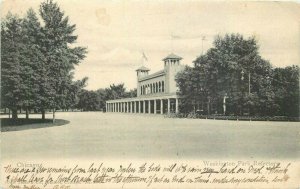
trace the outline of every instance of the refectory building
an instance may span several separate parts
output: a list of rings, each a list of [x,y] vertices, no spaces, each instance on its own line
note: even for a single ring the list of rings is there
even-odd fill
[[[106,101],[106,111],[109,112],[141,113],[157,114],[172,113],[179,113],[179,96],[177,95],[178,89],[176,85],[175,76],[179,71],[183,70],[184,66],[180,64],[182,58],[172,53],[163,59],[164,65],[164,69],[159,71],[152,74],[149,74],[150,69],[144,66],[141,67],[136,70],[137,74],[137,97],[131,98],[118,99]]]

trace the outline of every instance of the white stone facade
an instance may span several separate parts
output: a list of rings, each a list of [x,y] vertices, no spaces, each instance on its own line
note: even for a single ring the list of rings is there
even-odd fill
[[[175,78],[176,74],[184,68],[180,63],[180,61],[182,58],[174,54],[170,54],[165,58],[163,59],[164,65],[164,69],[149,75],[149,69],[143,66],[136,70],[137,74],[137,98],[131,98],[111,100],[106,102],[106,111],[109,112],[142,113],[162,114],[167,113],[179,113],[179,98],[176,93],[178,89],[177,88]]]

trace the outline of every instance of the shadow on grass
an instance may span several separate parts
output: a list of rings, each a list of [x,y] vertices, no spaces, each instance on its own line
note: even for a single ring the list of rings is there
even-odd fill
[[[1,118],[1,132],[5,132],[16,131],[34,129],[45,128],[57,126],[61,126],[69,123],[69,121],[61,119],[56,119],[54,124],[53,122],[52,124],[52,119],[44,119],[46,120],[38,119],[30,119],[20,118],[16,120],[11,119],[7,118]]]

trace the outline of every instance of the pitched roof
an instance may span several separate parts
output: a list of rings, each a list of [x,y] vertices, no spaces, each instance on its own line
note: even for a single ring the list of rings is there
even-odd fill
[[[150,69],[144,66],[142,66],[140,67],[135,71],[149,71]]]
[[[179,56],[172,53],[170,54],[166,57],[163,59],[163,61],[167,59],[177,59],[181,60],[183,58]]]

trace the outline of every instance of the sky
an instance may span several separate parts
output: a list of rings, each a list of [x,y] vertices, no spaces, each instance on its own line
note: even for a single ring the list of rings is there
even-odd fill
[[[135,70],[142,65],[151,69],[150,74],[163,69],[162,59],[172,52],[183,57],[182,64],[191,66],[194,59],[210,48],[216,35],[223,35],[227,33],[240,33],[247,38],[253,36],[258,40],[260,54],[264,59],[269,60],[274,67],[283,67],[300,63],[300,4],[293,2],[261,2],[215,1],[211,2],[205,1],[165,1],[161,0],[149,1],[127,1],[81,0],[56,0],[58,4],[69,18],[71,23],[76,25],[75,33],[79,36],[76,45],[87,47],[88,51],[87,57],[75,68],[75,79],[89,77],[87,89],[94,90],[108,87],[112,84],[124,83],[128,90],[136,87],[137,81]],[[3,0],[1,4],[1,18],[5,17],[8,11],[23,16],[31,6],[37,13],[41,0]],[[142,57],[143,53],[147,56],[147,62]],[[206,40],[201,41],[204,35]]]

